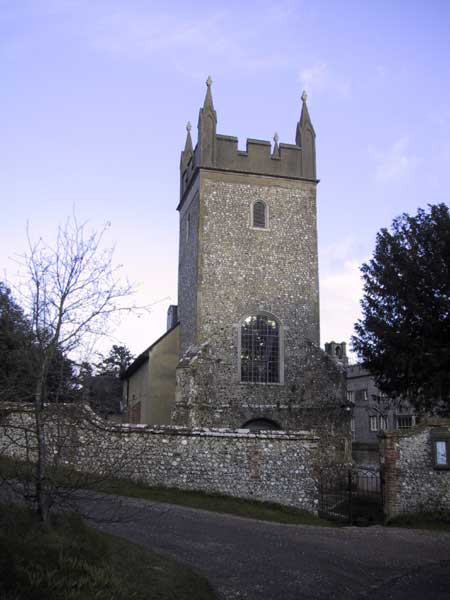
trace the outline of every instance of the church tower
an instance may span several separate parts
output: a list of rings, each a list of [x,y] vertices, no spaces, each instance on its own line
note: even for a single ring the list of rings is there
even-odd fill
[[[178,302],[181,353],[177,376],[177,389],[173,420],[177,424],[200,426],[305,429],[340,409],[344,401],[345,380],[341,371],[319,347],[319,295],[316,208],[316,167],[315,134],[307,106],[307,96],[303,92],[300,118],[296,126],[295,144],[278,143],[278,135],[274,134],[274,143],[248,138],[245,151],[238,150],[238,138],[217,133],[217,115],[214,107],[211,88],[212,81],[208,77],[205,100],[199,114],[197,145],[193,148],[190,123],[180,162],[180,196],[179,295]]]

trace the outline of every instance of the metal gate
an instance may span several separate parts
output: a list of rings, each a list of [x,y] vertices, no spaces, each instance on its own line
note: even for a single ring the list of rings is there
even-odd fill
[[[319,486],[319,516],[346,524],[370,525],[383,522],[382,478],[378,469],[357,467],[344,469],[334,467],[321,472]]]

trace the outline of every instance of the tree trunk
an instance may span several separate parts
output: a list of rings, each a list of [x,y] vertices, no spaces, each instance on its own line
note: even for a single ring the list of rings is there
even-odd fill
[[[35,469],[35,498],[37,513],[41,521],[46,522],[48,519],[48,504],[46,495],[45,482],[47,455],[47,447],[45,438],[44,415],[45,406],[44,391],[46,379],[47,367],[47,360],[45,357],[41,366],[36,385],[34,408],[37,449],[37,453]]]

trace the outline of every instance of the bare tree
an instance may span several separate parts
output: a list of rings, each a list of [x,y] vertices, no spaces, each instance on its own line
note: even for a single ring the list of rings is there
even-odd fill
[[[130,296],[134,291],[132,285],[123,281],[120,275],[121,266],[113,266],[113,248],[104,248],[104,235],[109,223],[99,232],[89,232],[86,223],[79,223],[73,215],[63,227],[59,227],[54,245],[47,244],[42,238],[34,242],[28,234],[28,252],[18,259],[21,266],[22,284],[19,288],[24,309],[31,323],[36,354],[35,378],[31,422],[29,413],[22,424],[21,437],[16,430],[6,442],[11,445],[26,444],[26,448],[17,455],[33,462],[33,492],[27,491],[28,497],[33,502],[41,519],[46,522],[52,502],[51,495],[56,489],[54,477],[49,475],[50,471],[61,464],[60,458],[67,449],[68,432],[66,424],[76,416],[79,428],[81,412],[64,413],[64,428],[56,417],[55,411],[48,408],[48,392],[46,384],[50,366],[56,355],[68,355],[93,342],[96,337],[106,333],[112,317],[124,311],[140,310],[137,306],[129,303]]]
[[[12,403],[2,402],[0,406],[0,454],[3,458],[0,471],[0,493],[3,501],[23,500],[29,508],[36,511],[42,520],[46,520],[51,511],[60,510],[75,512],[98,522],[122,521],[131,516],[123,514],[121,498],[110,495],[120,492],[122,480],[141,481],[147,465],[145,458],[145,431],[141,428],[125,425],[108,423],[97,415],[86,404],[52,403],[45,405],[40,415],[41,427],[37,436],[35,405],[28,403]],[[45,446],[45,456],[39,454],[41,446]],[[38,462],[43,463],[42,468],[38,470]]]

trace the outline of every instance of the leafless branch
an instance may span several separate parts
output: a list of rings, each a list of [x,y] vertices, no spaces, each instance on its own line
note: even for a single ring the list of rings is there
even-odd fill
[[[94,463],[101,439],[87,436],[81,444],[80,437],[74,437],[71,432],[83,430],[84,411],[69,415],[74,429],[67,428],[68,412],[56,413],[48,409],[47,377],[53,360],[59,355],[66,356],[80,348],[81,344],[90,344],[95,338],[108,332],[111,318],[125,312],[148,312],[151,306],[139,306],[130,301],[136,288],[122,276],[122,267],[113,263],[114,248],[104,247],[104,239],[110,224],[106,223],[99,232],[90,231],[86,222],[79,223],[74,213],[58,230],[54,246],[41,239],[34,241],[27,226],[28,249],[17,261],[23,270],[19,292],[25,312],[29,318],[36,347],[36,364],[34,402],[30,410],[25,411],[26,418],[3,429],[1,439],[2,450],[11,456],[31,461],[34,466],[34,474],[24,479],[27,499],[33,498],[40,516],[45,521],[54,503],[71,498],[74,490],[80,490],[79,482],[72,476],[73,488],[59,480],[59,469],[67,464],[75,465],[77,456],[84,456],[88,451]],[[116,458],[115,468],[116,474],[121,463]],[[61,397],[57,390],[56,398]]]

